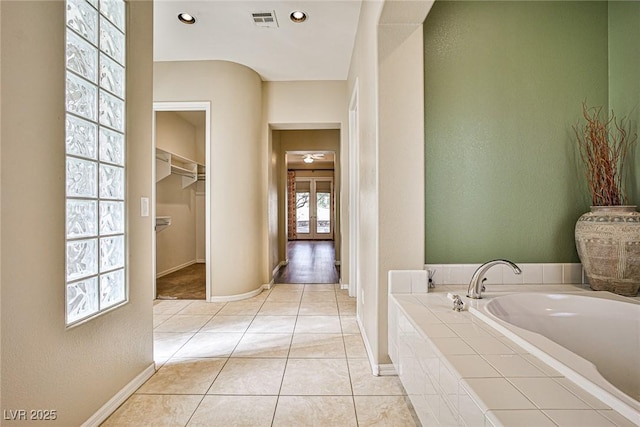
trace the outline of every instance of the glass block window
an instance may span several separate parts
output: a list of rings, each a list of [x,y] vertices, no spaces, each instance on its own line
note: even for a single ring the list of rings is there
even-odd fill
[[[65,135],[66,159],[66,326],[81,322],[127,301],[125,227],[125,32],[125,2],[121,0],[66,0],[66,128]]]

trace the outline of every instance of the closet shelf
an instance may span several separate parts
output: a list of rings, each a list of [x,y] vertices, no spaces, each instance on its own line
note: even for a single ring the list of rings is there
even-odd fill
[[[202,165],[193,160],[183,157],[162,149],[156,148],[156,183],[172,174],[174,174],[182,176],[182,187],[183,189],[191,185],[197,181],[200,174],[204,172],[204,165]]]

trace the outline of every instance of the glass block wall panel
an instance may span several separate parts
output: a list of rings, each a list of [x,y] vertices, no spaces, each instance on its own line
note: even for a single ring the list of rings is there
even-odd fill
[[[98,281],[97,276],[89,279],[73,283],[67,285],[67,322],[71,323],[91,315],[96,314],[99,310],[99,294]]]
[[[100,210],[99,227],[101,235],[107,235],[120,234],[124,233],[125,226],[124,207],[124,202],[112,202],[100,201]]]
[[[105,274],[100,277],[100,305],[101,309],[105,309],[126,300],[126,289],[124,286],[125,281],[123,268],[115,271]]]
[[[92,237],[98,235],[97,219],[97,201],[93,200],[85,200],[67,199],[66,226],[67,234],[67,238],[71,239],[75,238]]]
[[[100,141],[100,161],[102,162],[111,163],[124,166],[124,159],[125,155],[124,150],[124,135],[120,133],[112,131],[106,128],[101,128],[99,137]]]
[[[66,90],[65,94],[66,112],[65,122],[66,176],[66,325],[74,325],[127,301],[125,197],[126,182],[125,89],[126,6],[124,0],[66,0]]]
[[[97,137],[97,125],[90,122],[71,115],[67,115],[66,120],[66,153],[72,155],[92,159],[96,158],[98,142]]]
[[[97,76],[98,53],[94,46],[85,40],[78,36],[72,30],[67,30],[66,47],[66,67],[83,77],[95,83]]]

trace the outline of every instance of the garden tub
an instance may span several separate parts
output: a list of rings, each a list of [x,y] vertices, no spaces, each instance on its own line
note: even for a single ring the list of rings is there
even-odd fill
[[[616,296],[605,291],[588,296],[573,294],[538,293],[519,293],[497,296],[474,305],[469,310],[474,314],[575,383],[623,415],[632,422],[640,424],[640,303],[634,300]]]

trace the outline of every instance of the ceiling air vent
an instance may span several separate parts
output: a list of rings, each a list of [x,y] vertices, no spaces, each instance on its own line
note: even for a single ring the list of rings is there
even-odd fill
[[[278,26],[277,20],[274,11],[269,11],[265,12],[255,12],[251,13],[252,19],[255,25],[262,27],[277,28]]]

